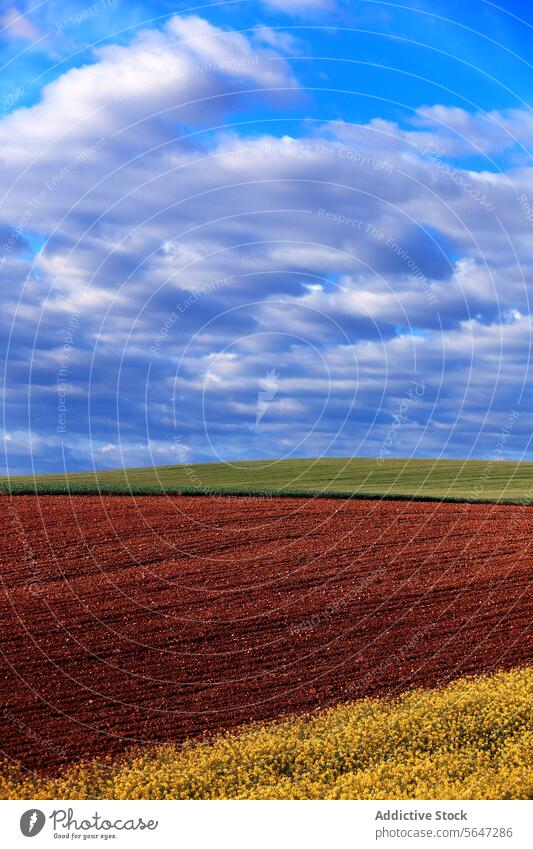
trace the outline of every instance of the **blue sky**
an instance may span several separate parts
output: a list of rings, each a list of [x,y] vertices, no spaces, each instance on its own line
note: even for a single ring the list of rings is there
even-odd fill
[[[0,270],[4,303],[0,327],[5,364],[3,387],[3,473],[44,472],[180,462],[310,456],[409,456],[532,459],[530,370],[533,201],[531,82],[531,14],[525,2],[343,2],[339,0],[269,0],[198,5],[104,0],[73,2],[0,3],[0,181]]]

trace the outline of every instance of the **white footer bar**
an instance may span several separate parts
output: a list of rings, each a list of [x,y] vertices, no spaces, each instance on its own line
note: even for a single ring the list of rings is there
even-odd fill
[[[214,849],[311,849],[385,847],[452,847],[456,849],[482,847],[512,847],[519,849],[531,846],[532,803],[512,801],[446,801],[442,802],[350,801],[331,802],[321,801],[103,801],[1,801],[2,844],[7,847],[22,846],[42,847],[68,845],[134,847],[194,847]]]

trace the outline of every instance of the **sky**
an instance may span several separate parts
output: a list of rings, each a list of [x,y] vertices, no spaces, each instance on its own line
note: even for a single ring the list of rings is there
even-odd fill
[[[528,2],[281,0],[237,0],[200,4],[119,0],[0,2],[0,273],[3,303],[0,330],[3,357],[1,474],[40,473],[182,463],[289,457],[415,457],[532,460],[531,287],[533,276],[533,220],[531,10]]]

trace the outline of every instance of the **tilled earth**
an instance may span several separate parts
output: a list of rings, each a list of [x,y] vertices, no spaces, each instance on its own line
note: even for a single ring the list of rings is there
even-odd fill
[[[268,719],[369,695],[395,694],[411,686],[439,684],[468,673],[489,671],[532,662],[531,603],[533,509],[524,506],[293,498],[65,496],[0,496],[1,572],[0,747],[5,756],[28,767],[48,770],[87,756],[117,753],[135,744],[182,740],[258,719]]]

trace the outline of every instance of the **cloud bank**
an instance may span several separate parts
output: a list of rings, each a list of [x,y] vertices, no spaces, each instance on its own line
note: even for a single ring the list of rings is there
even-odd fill
[[[529,111],[516,108],[485,112],[427,103],[396,121],[376,117],[366,123],[291,119],[291,109],[307,97],[276,39],[224,30],[201,18],[174,16],[163,27],[142,29],[130,43],[99,46],[89,63],[67,71],[45,86],[36,105],[15,109],[0,122],[0,267],[4,296],[1,330],[5,348],[4,411],[5,466],[11,471],[97,468],[191,460],[330,455],[379,455],[398,410],[414,385],[425,387],[395,435],[393,456],[490,456],[509,411],[518,411],[506,456],[528,457],[532,421],[528,412],[533,208],[533,179],[527,151],[533,128]]]

